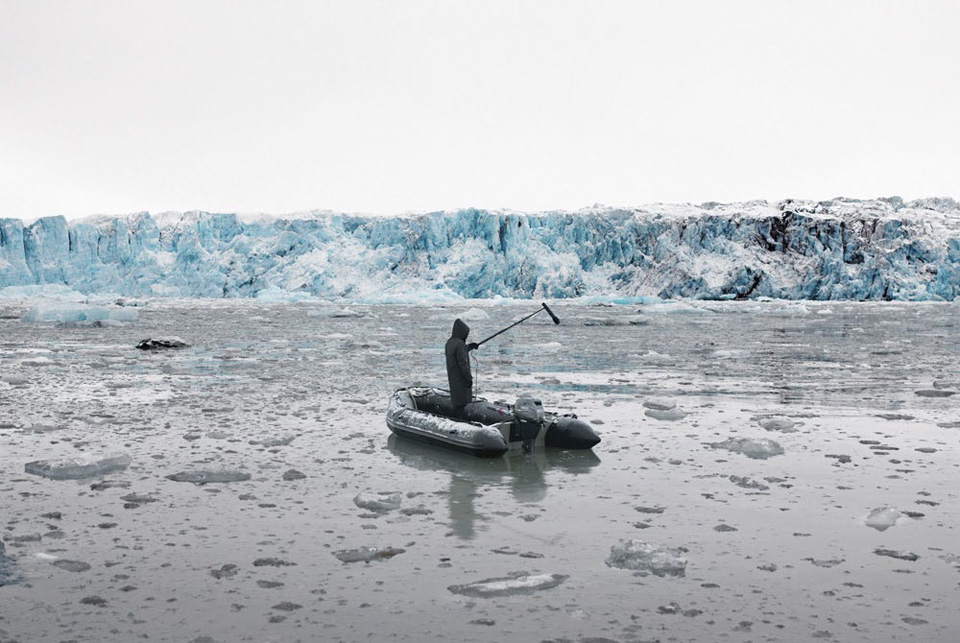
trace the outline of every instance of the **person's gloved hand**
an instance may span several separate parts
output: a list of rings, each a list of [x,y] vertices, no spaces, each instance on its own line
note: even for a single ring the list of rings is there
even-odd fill
[[[470,343],[468,344],[467,345],[467,350],[470,351],[480,348],[478,343]]]

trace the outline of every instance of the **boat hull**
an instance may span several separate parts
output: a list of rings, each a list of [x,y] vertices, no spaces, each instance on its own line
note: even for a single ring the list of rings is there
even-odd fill
[[[413,387],[398,390],[391,397],[386,416],[387,425],[393,433],[400,437],[481,457],[500,457],[512,448],[521,448],[523,441],[519,423],[515,419],[511,405],[479,399],[467,405],[458,417],[447,393],[439,389]],[[544,412],[539,432],[532,441],[528,440],[528,448],[554,447],[564,449],[590,449],[601,440],[590,425],[572,415],[560,415]]]

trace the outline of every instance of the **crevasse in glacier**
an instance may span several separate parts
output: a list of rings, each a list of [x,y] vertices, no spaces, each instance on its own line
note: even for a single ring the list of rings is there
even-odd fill
[[[26,226],[18,219],[0,219],[0,287],[61,283],[86,294],[107,293],[136,296],[245,297],[282,292],[366,301],[503,297],[562,298],[593,295],[681,297],[715,299],[749,298],[955,300],[960,292],[960,204],[951,199],[927,199],[909,202],[894,197],[874,200],[751,202],[734,204],[654,205],[631,209],[595,207],[575,212],[525,213],[469,209],[392,217],[378,217],[319,212],[274,217],[194,212],[102,217],[69,223],[62,217],[46,217]]]

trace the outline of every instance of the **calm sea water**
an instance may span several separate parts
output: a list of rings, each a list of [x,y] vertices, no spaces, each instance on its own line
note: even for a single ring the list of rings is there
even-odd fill
[[[383,419],[389,393],[406,384],[444,384],[442,349],[454,317],[464,316],[478,341],[537,308],[533,305],[375,306],[256,305],[250,302],[155,302],[141,309],[139,322],[115,328],[68,329],[16,321],[30,303],[0,304],[0,513],[12,583],[0,588],[0,641],[355,641],[731,640],[956,641],[960,634],[955,598],[960,587],[960,347],[957,305],[740,303],[643,306],[554,305],[560,326],[541,315],[493,340],[475,354],[480,394],[493,400],[535,394],[548,409],[576,413],[594,424],[603,441],[591,452],[546,452],[481,461],[392,439]],[[132,457],[129,468],[96,479],[58,481],[24,473],[27,461],[119,452]],[[683,576],[658,577],[607,565],[612,549],[631,539],[674,549],[688,562]],[[463,596],[449,588],[514,574],[562,576],[556,587],[489,597]],[[709,446],[731,438],[774,439],[785,453],[761,461]],[[251,474],[248,481],[200,485],[170,480],[167,475],[205,470]],[[176,334],[192,347],[153,355],[133,349],[139,339]],[[364,547],[391,548],[392,556],[345,564],[337,555]],[[883,532],[865,525],[868,513],[888,506],[901,516]],[[649,410],[650,405],[677,405],[672,420]]]

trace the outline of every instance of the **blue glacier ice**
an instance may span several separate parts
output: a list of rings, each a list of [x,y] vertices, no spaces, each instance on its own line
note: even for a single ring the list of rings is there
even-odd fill
[[[62,217],[46,217],[28,225],[17,219],[0,219],[0,286],[11,294],[29,292],[23,287],[52,285],[90,295],[150,297],[256,297],[268,301],[349,299],[357,302],[456,301],[465,298],[539,298],[602,297],[631,302],[655,298],[742,299],[746,298],[888,300],[956,300],[960,291],[960,204],[948,198],[907,201],[893,197],[873,200],[750,202],[733,204],[653,205],[626,210],[597,206],[576,212],[524,213],[470,209],[388,217],[313,212],[273,217],[197,212],[129,215],[68,222]]]

